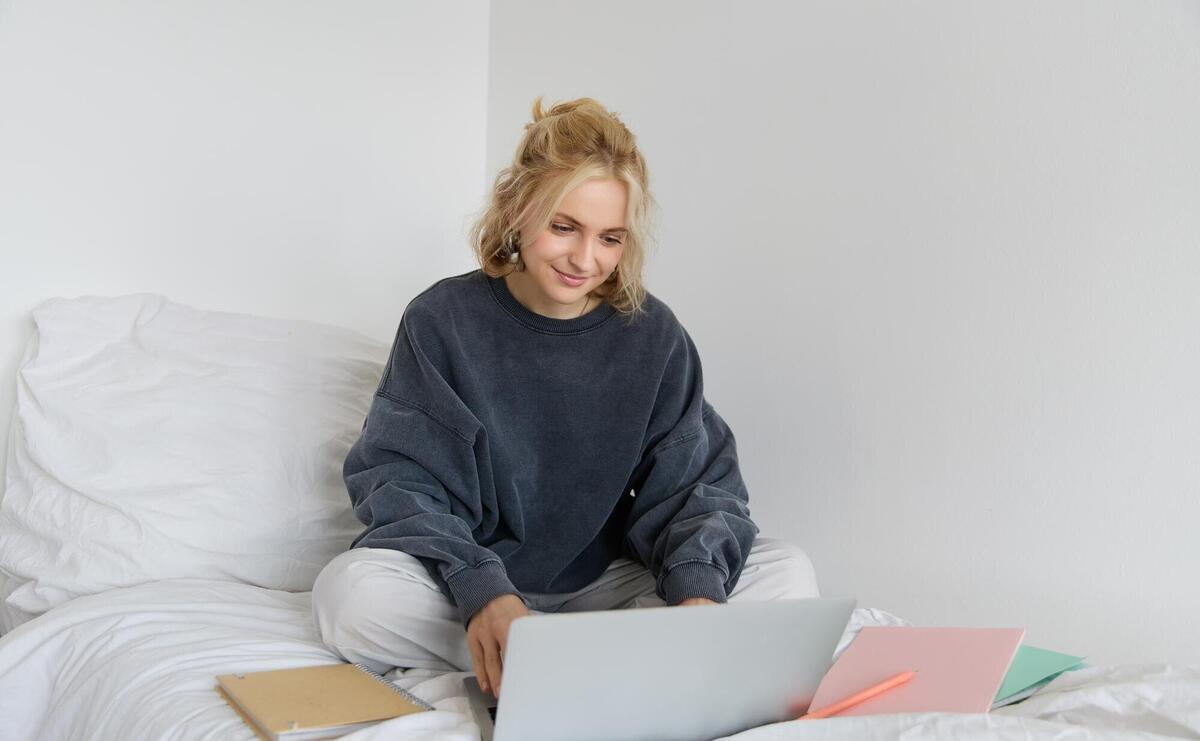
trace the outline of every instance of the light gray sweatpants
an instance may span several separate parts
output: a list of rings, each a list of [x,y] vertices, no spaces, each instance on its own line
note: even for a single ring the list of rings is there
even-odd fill
[[[336,556],[319,574],[312,589],[313,618],[323,642],[349,662],[359,662],[382,674],[394,667],[472,671],[472,661],[457,607],[442,593],[420,560],[395,549],[353,548]],[[812,563],[801,549],[785,540],[759,536],[755,541],[729,601],[757,601],[820,596]],[[664,601],[655,594],[653,577],[644,565],[619,557],[598,578],[578,591],[558,594],[522,593],[532,614],[664,606]]]

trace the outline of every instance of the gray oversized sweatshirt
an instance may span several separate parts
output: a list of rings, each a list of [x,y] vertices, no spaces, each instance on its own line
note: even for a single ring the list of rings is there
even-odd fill
[[[413,298],[404,310],[388,361],[358,438],[346,457],[342,473],[356,516],[367,526],[350,547],[393,548],[418,557],[446,596],[457,605],[464,627],[479,608],[502,594],[573,592],[596,580],[615,558],[623,556],[645,565],[655,578],[657,595],[671,605],[691,596],[724,602],[737,582],[758,528],[750,518],[747,489],[739,470],[734,434],[703,395],[701,362],[692,339],[666,304],[647,292],[644,313],[631,322],[607,302],[578,318],[558,319],[538,315],[517,301],[503,280],[477,270],[440,280]]]

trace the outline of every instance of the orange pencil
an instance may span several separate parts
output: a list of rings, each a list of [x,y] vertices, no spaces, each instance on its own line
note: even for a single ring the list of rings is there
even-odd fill
[[[836,714],[879,694],[909,681],[916,675],[917,671],[907,671],[898,674],[835,703],[803,715],[798,719],[820,719]]]

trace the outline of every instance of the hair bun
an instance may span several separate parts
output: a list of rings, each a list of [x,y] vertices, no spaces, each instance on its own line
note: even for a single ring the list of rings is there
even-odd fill
[[[606,113],[613,119],[619,119],[614,113],[610,112],[598,101],[589,97],[583,97],[557,103],[548,109],[543,109],[542,102],[543,96],[539,95],[534,101],[532,107],[532,121],[525,124],[525,129],[529,129],[533,125],[546,118],[569,114],[581,108],[589,108]]]

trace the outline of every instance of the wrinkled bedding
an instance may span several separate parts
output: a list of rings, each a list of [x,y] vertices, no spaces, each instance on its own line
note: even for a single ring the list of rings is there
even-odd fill
[[[213,690],[215,674],[294,667],[341,660],[320,642],[311,621],[310,593],[270,590],[231,582],[202,579],[172,579],[78,597],[0,637],[0,728],[5,739],[210,739],[254,741],[256,736]],[[985,714],[919,713],[774,723],[726,737],[743,741],[786,739],[904,739],[976,737],[1003,739],[1139,739],[1200,738],[1200,666],[1172,665],[1094,666],[1062,674],[1031,699]],[[344,737],[353,741],[439,739],[477,741],[480,735],[461,690],[461,679],[469,673],[395,669],[387,677],[435,706],[436,710],[398,718]],[[858,608],[838,648],[844,648],[863,625],[906,624],[885,611]]]

